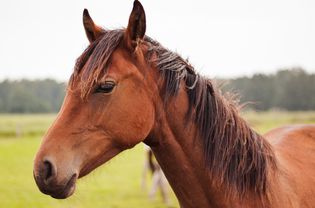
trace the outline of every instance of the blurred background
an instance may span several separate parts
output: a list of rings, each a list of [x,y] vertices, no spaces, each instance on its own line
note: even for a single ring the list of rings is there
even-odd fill
[[[40,193],[35,184],[32,174],[33,158],[39,146],[41,138],[56,116],[65,94],[65,88],[72,71],[76,59],[88,45],[82,25],[82,10],[88,8],[92,17],[97,24],[109,29],[125,27],[134,1],[112,0],[66,1],[12,0],[0,2],[0,165],[0,207],[83,207],[111,207],[115,208],[152,207],[160,208],[167,207],[178,207],[174,194],[170,192],[171,202],[166,206],[159,194],[153,199],[149,199],[148,194],[151,185],[151,178],[147,176],[147,190],[141,189],[141,178],[145,157],[144,149],[142,145],[123,153],[88,176],[80,180],[75,195],[65,200],[56,200]],[[315,0],[252,0],[190,1],[186,0],[160,1],[141,0],[147,15],[147,35],[157,40],[170,49],[176,51],[189,60],[201,74],[225,83],[222,90],[239,93],[241,103],[249,103],[242,114],[258,132],[263,133],[275,127],[292,123],[315,123]]]

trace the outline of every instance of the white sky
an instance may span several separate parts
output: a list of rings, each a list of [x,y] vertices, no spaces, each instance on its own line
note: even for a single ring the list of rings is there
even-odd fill
[[[282,67],[301,66],[311,72],[315,72],[315,0],[184,0],[142,0],[147,15],[147,34],[160,42],[165,46],[182,54],[184,58],[188,57],[198,71],[211,77],[233,77],[243,75],[250,75],[256,72],[262,72],[271,73]],[[88,44],[82,25],[82,12],[84,8],[88,8],[91,15],[97,24],[110,28],[117,28],[126,26],[133,2],[132,0],[56,0],[52,1],[34,0],[0,0],[0,80],[7,78],[15,79],[22,78],[44,78],[49,77],[61,80],[67,80],[72,72],[75,60],[83,51]]]

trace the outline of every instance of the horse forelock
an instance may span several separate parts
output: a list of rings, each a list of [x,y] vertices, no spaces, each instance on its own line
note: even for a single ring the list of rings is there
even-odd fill
[[[99,38],[90,44],[85,50],[79,57],[76,61],[73,74],[72,75],[69,84],[70,88],[74,83],[78,84],[81,93],[81,97],[86,97],[90,93],[94,86],[102,76],[102,75],[106,73],[110,60],[112,54],[121,42],[123,36],[123,32],[122,28],[117,30],[104,30],[104,34]]]
[[[163,47],[161,44],[145,35],[144,41],[149,46],[145,56],[148,63],[153,63],[160,72],[164,82],[164,96],[165,102],[177,95],[180,88],[181,83],[184,83],[187,90],[189,101],[189,110],[187,114],[187,119],[193,120],[198,128],[199,135],[203,141],[204,154],[207,167],[212,175],[222,184],[227,188],[227,194],[234,194],[241,198],[247,193],[256,193],[259,197],[263,199],[267,198],[268,180],[268,171],[276,167],[275,157],[270,145],[261,136],[251,129],[248,125],[239,115],[239,107],[233,95],[226,96],[222,94],[220,90],[213,81],[202,76],[199,76],[191,65],[179,55]],[[113,30],[105,32],[103,36],[89,45],[83,53],[77,60],[74,72],[70,81],[70,85],[74,82],[78,82],[83,96],[87,95],[103,73],[105,73],[112,54],[118,46],[122,39],[124,30]]]

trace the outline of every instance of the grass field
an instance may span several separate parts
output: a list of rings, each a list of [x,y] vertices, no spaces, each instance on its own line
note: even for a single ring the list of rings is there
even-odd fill
[[[159,198],[152,202],[148,198],[146,193],[141,190],[140,185],[140,179],[143,161],[143,149],[140,144],[135,148],[121,154],[105,165],[99,168],[88,176],[78,181],[76,193],[68,199],[64,200],[57,200],[42,194],[38,190],[32,176],[33,159],[39,145],[41,137],[56,115],[0,115],[0,208],[20,208],[24,207],[33,208],[45,208],[49,207],[60,208],[87,208],[91,207],[96,208],[134,208],[138,207],[149,208],[161,208],[166,207]],[[299,123],[315,123],[315,112],[267,112],[261,113],[251,112],[247,112],[243,115],[258,132],[263,133],[272,128],[286,124]],[[173,207],[179,207],[175,198],[172,194],[172,201]]]

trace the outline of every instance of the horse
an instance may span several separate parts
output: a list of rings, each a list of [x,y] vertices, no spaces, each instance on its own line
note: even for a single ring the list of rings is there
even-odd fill
[[[149,198],[152,202],[153,201],[158,190],[159,189],[161,193],[162,199],[165,204],[169,206],[170,205],[170,201],[168,191],[168,182],[164,174],[159,165],[156,161],[152,151],[146,144],[145,147],[145,159],[142,173],[141,184],[142,189],[145,191],[147,190],[147,173],[150,171],[152,175],[152,186],[150,189],[149,194]]]
[[[180,206],[186,208],[224,208],[229,207],[246,208],[253,207],[288,208],[315,207],[315,125],[296,125],[277,128],[264,135],[256,133],[240,115],[240,106],[232,93],[223,93],[214,81],[198,74],[190,63],[179,55],[167,49],[158,42],[145,35],[146,27],[146,17],[143,7],[139,1],[135,0],[126,29],[107,30],[95,24],[85,8],[83,15],[83,24],[90,44],[77,60],[69,81],[64,101],[56,119],[46,133],[34,160],[33,176],[40,191],[57,199],[66,198],[73,194],[77,179],[83,177],[121,152],[142,142],[150,146],[177,197]]]

